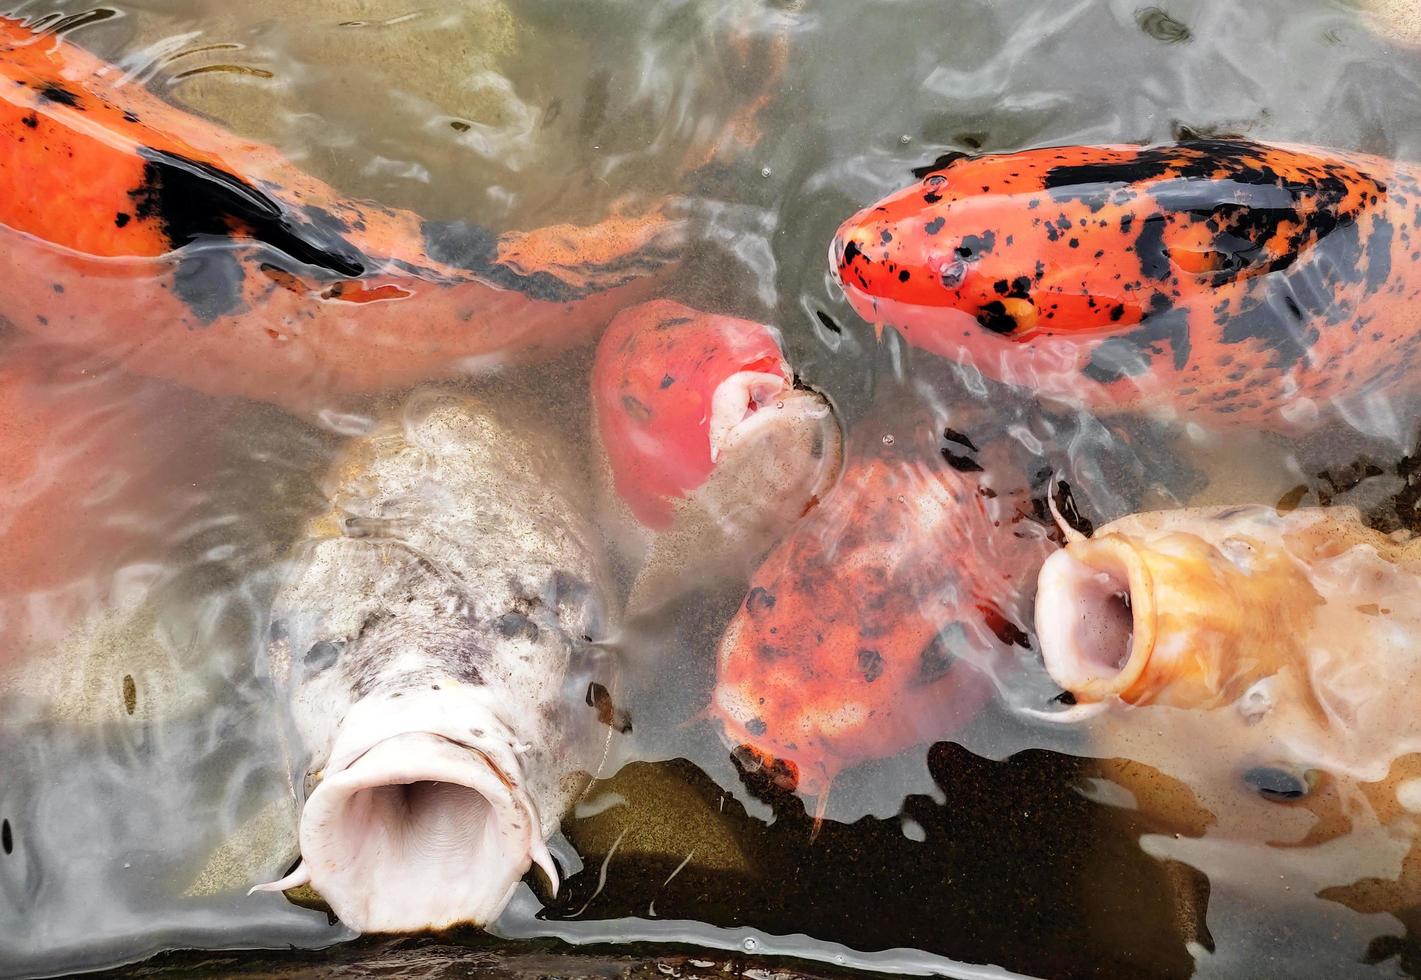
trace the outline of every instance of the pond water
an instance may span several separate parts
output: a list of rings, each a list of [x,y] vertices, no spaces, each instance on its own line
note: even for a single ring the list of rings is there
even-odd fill
[[[1384,38],[1342,0],[1174,0],[1163,9],[1123,0],[735,0],[460,0],[329,0],[293,6],[269,0],[21,4],[11,14],[49,22],[162,98],[266,143],[350,197],[505,230],[601,219],[620,201],[670,197],[698,223],[694,242],[664,292],[689,306],[775,324],[798,377],[833,400],[851,447],[929,438],[966,417],[977,445],[1009,444],[1068,481],[1077,509],[1096,526],[1135,510],[1203,503],[1354,503],[1383,530],[1416,526],[1415,408],[1400,401],[1373,402],[1300,440],[1240,431],[1217,435],[1045,406],[875,331],[851,311],[825,264],[830,240],[845,217],[913,180],[911,171],[949,151],[990,152],[1059,144],[1170,141],[1185,132],[1235,134],[1421,160],[1421,54]],[[1046,704],[1056,691],[1038,670],[947,739],[846,770],[818,803],[767,784],[734,758],[705,712],[715,681],[715,649],[745,586],[710,582],[619,635],[632,728],[551,843],[565,881],[556,898],[531,874],[490,931],[502,938],[705,947],[891,973],[970,977],[1399,976],[1421,972],[1417,912],[1355,908],[1324,896],[1326,886],[1397,875],[1405,847],[1377,834],[1294,847],[1160,832],[1101,767],[1084,730],[1024,718],[1014,707]],[[0,375],[16,399],[0,427],[39,463],[14,493],[0,578],[0,975],[45,975],[114,966],[169,948],[320,948],[354,936],[323,910],[246,889],[287,871],[297,852],[282,701],[260,666],[271,601],[300,523],[322,509],[321,478],[358,417],[399,399],[400,390],[298,413],[130,375],[86,353],[57,356],[10,330]],[[478,381],[557,425],[570,453],[589,442],[588,347]],[[66,492],[40,500],[47,474],[62,474]],[[0,315],[15,297],[34,284],[0,285]]]

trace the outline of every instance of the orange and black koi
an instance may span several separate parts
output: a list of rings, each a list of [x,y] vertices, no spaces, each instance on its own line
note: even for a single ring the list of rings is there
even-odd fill
[[[1169,413],[1212,425],[1244,424],[1283,429],[1311,421],[1334,399],[1381,390],[1418,375],[1421,345],[1413,307],[1421,292],[1421,169],[1361,154],[1222,138],[1158,146],[1070,146],[975,157],[953,154],[916,173],[920,182],[859,213],[840,227],[830,259],[853,307],[869,321],[897,329],[910,344],[949,358],[969,359],[987,375],[1093,410]]]
[[[466,370],[471,359],[531,356],[585,342],[619,309],[646,296],[657,273],[670,267],[680,225],[661,214],[615,217],[591,227],[558,226],[503,236],[464,222],[424,221],[414,214],[347,199],[283,159],[273,148],[245,140],[123,81],[120,69],[51,34],[35,33],[19,20],[0,18],[0,300],[0,314],[16,326],[57,342],[99,351],[133,371],[173,379],[208,393],[240,395],[300,406],[329,393],[371,391]]]
[[[1028,647],[1033,578],[1054,547],[1050,530],[1035,518],[1025,480],[1013,481],[1011,467],[982,467],[970,437],[948,429],[938,453],[904,438],[890,451],[876,445],[847,467],[839,485],[774,548],[754,575],[749,591],[721,641],[711,713],[721,721],[726,735],[783,784],[821,799],[838,773],[864,761],[892,756],[908,748],[947,737],[967,724],[990,697],[994,678]]]

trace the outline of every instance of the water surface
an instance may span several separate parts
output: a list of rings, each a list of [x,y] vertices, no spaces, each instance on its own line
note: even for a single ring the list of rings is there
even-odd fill
[[[1184,132],[1231,133],[1421,159],[1421,57],[1372,35],[1349,5],[1321,0],[1177,1],[1164,10],[1115,0],[811,0],[761,3],[504,0],[423,5],[402,0],[328,0],[293,7],[270,0],[109,3],[25,3],[23,15],[80,14],[67,36],[118,64],[139,84],[281,150],[349,195],[502,229],[598,219],[626,195],[673,195],[706,225],[669,293],[698,307],[776,323],[800,377],[829,394],[849,427],[901,438],[972,410],[987,438],[1015,440],[1069,479],[1081,510],[1098,524],[1131,510],[1209,500],[1357,502],[1385,526],[1415,525],[1414,415],[1387,405],[1296,444],[1253,435],[1183,438],[1143,422],[1112,430],[1089,416],[1056,412],[889,339],[880,346],[829,282],[824,254],[842,218],[911,179],[910,170],[949,150],[1000,151],[1058,143],[1163,141]],[[569,875],[556,900],[530,877],[493,931],[502,936],[602,943],[677,943],[802,958],[872,970],[976,976],[1397,976],[1421,971],[1421,941],[1399,917],[1361,914],[1292,886],[1294,852],[1160,839],[1091,768],[1089,745],[1066,730],[1031,725],[994,706],[951,741],[857,768],[836,782],[818,833],[804,802],[739,770],[709,723],[693,721],[710,697],[715,641],[741,597],[735,588],[705,589],[625,637],[629,658],[664,657],[666,668],[634,673],[626,749],[568,819],[554,852]],[[0,653],[7,675],[0,693],[0,974],[55,973],[125,963],[164,948],[319,947],[351,938],[322,911],[244,890],[290,864],[293,820],[277,700],[256,666],[267,607],[288,541],[320,502],[317,482],[357,404],[332,405],[323,420],[108,375],[79,356],[34,383],[32,397],[75,421],[48,453],[103,452],[106,479],[75,490],[83,534],[107,527],[41,580],[0,587],[2,627],[22,652]],[[571,446],[586,433],[585,350],[498,382],[558,417]],[[747,152],[716,155],[726,131],[765,83],[771,49],[787,38],[790,59]],[[1357,858],[1385,868],[1395,854]]]

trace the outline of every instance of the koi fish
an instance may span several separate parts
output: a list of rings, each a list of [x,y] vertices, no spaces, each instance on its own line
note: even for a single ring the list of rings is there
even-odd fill
[[[617,310],[646,296],[657,274],[670,267],[680,225],[660,213],[615,216],[593,227],[558,226],[499,235],[466,222],[424,220],[411,213],[347,199],[282,158],[273,148],[244,140],[125,81],[122,70],[53,35],[33,32],[20,20],[0,17],[0,277],[7,283],[0,301],[4,320],[47,339],[101,353],[132,371],[173,380],[210,394],[243,396],[303,409],[331,394],[368,392],[466,372],[481,359],[530,358],[586,342]]]
[[[302,864],[285,879],[258,887],[274,891],[309,882],[348,927],[376,932],[434,929],[495,919],[530,866],[537,863],[557,890],[558,876],[544,841],[604,758],[612,728],[601,720],[615,677],[597,645],[612,627],[609,580],[583,488],[554,440],[469,397],[431,393],[412,398],[398,418],[351,444],[330,475],[331,510],[311,522],[273,607],[267,669],[289,696],[306,792],[298,829]]]
[[[839,485],[779,543],[756,572],[741,607],[721,638],[712,710],[730,740],[781,781],[822,800],[835,776],[854,765],[953,734],[972,718],[991,695],[994,674],[1012,662],[1014,649],[1028,648],[1029,605],[1035,573],[1053,546],[1046,528],[1034,520],[1025,488],[1009,487],[970,457],[971,440],[949,429],[950,437],[964,441],[938,453],[913,453],[906,438],[887,451],[880,445],[849,464]]]
[[[1303,849],[1349,835],[1394,852],[1397,835],[1410,841],[1408,857],[1387,876],[1367,876],[1359,859],[1339,870],[1332,852],[1292,853],[1311,889],[1359,910],[1384,911],[1421,901],[1421,848],[1415,847],[1415,815],[1421,812],[1421,724],[1416,709],[1416,680],[1421,671],[1421,539],[1375,532],[1353,508],[1300,509],[1285,514],[1261,505],[1139,514],[1112,522],[1048,558],[1040,572],[1035,622],[1046,669],[1079,705],[1067,711],[1085,719],[1100,766],[1162,830],[1187,837],[1227,838]]]
[[[917,172],[919,182],[852,217],[837,231],[830,262],[854,309],[879,327],[893,327],[911,344],[944,357],[966,359],[995,378],[1095,412],[1157,412],[1216,426],[1237,424],[1283,429],[1309,424],[1332,402],[1411,383],[1421,350],[1411,309],[1421,291],[1421,187],[1417,168],[1374,156],[1241,140],[1197,140],[1162,146],[1069,146],[973,157],[952,153]]]
[[[592,373],[593,406],[615,499],[622,503],[613,517],[624,529],[623,540],[645,560],[630,605],[645,607],[686,581],[686,563],[746,566],[766,551],[779,532],[810,509],[837,477],[842,457],[842,435],[826,398],[797,384],[770,327],[743,319],[705,314],[670,301],[652,301],[617,315],[601,339]]]

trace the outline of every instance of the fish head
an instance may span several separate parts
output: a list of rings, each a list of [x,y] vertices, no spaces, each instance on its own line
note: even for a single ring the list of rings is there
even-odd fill
[[[1024,622],[1030,575],[1050,546],[1040,528],[1019,531],[1008,518],[996,525],[998,500],[979,495],[976,477],[905,456],[852,462],[828,499],[796,525],[756,571],[744,601],[721,639],[712,709],[730,743],[812,796],[822,794],[841,770],[950,735],[971,720],[991,695],[994,674],[1028,638],[1015,622]],[[1018,569],[1026,569],[1026,582],[1014,582]]]
[[[706,314],[668,300],[644,303],[618,315],[610,324],[599,346],[592,377],[593,400],[601,438],[617,492],[637,519],[647,527],[661,531],[673,523],[675,505],[702,486],[723,458],[764,431],[823,408],[823,398],[797,389],[774,332],[765,325],[738,318]]]
[[[1285,514],[1263,506],[1233,506],[1146,513],[1119,519],[1049,558],[1040,573],[1036,611],[1042,658],[1053,679],[1074,696],[1104,774],[1131,793],[1132,806],[1160,826],[1186,836],[1212,835],[1279,844],[1317,844],[1350,834],[1380,833],[1421,811],[1421,732],[1415,723],[1416,602],[1421,579],[1421,553],[1415,540],[1391,537],[1369,529],[1352,508],[1300,509]]]
[[[1093,213],[1085,206],[1051,198],[1051,174],[1077,159],[1110,159],[1121,150],[1082,147],[977,156],[951,154],[918,172],[918,182],[859,212],[840,226],[831,249],[831,266],[854,309],[870,323],[898,328],[909,342],[944,352],[961,348],[1004,349],[1044,336],[1085,335],[1125,328],[1139,321],[1141,313],[1122,282],[1103,272],[1099,253],[1109,244],[1111,255],[1120,252],[1122,206]],[[1115,310],[1129,299],[1128,309]]]
[[[667,300],[628,309],[613,321],[599,347],[592,379],[593,402],[610,481],[632,527],[626,538],[649,542],[627,606],[633,612],[656,607],[711,576],[729,572],[743,577],[766,546],[814,505],[838,477],[842,459],[842,434],[835,411],[823,395],[798,384],[785,361],[773,328],[740,318],[709,315]]]
[[[1280,367],[1298,345],[1304,353],[1320,321],[1339,316],[1363,278],[1358,219],[1386,193],[1382,183],[1346,159],[1317,156],[1305,150],[1223,138],[1156,146],[1067,146],[976,156],[952,154],[917,172],[920,180],[845,221],[831,245],[830,264],[854,310],[878,327],[892,326],[911,344],[949,358],[969,358],[987,375],[1058,400],[1104,410],[1172,402],[1180,385],[1210,390],[1211,370],[1245,357],[1246,341],[1293,337],[1293,344],[1259,356],[1260,366]],[[1372,260],[1385,268],[1386,254]]]
[[[275,604],[267,658],[274,678],[290,693],[292,724],[308,755],[296,768],[306,791],[298,834],[303,864],[293,876],[265,887],[271,890],[309,881],[346,925],[368,932],[400,932],[487,923],[497,916],[531,864],[540,866],[556,892],[559,877],[544,842],[577,788],[562,777],[595,771],[610,735],[591,694],[596,683],[614,687],[609,659],[595,641],[604,615],[597,591],[570,574],[473,589],[464,568],[427,537],[414,546],[401,531],[401,520],[429,523],[429,513],[410,512],[398,520],[347,519],[340,535],[306,541]]]
[[[1256,682],[1286,669],[1300,669],[1303,661],[1302,632],[1321,600],[1307,576],[1282,546],[1277,515],[1271,508],[1243,507],[1139,515],[1109,524],[1091,538],[1076,540],[1044,562],[1037,587],[1036,624],[1044,662],[1050,675],[1080,703],[1117,699],[1134,704],[1164,704],[1185,708],[1206,708],[1233,702]]]

